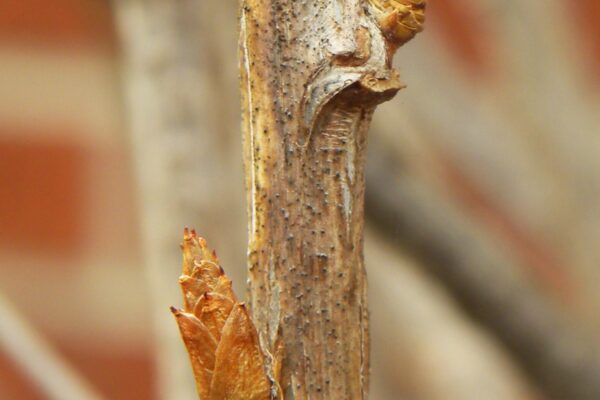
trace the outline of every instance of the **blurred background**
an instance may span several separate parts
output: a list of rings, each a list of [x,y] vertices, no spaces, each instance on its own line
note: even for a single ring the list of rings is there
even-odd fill
[[[429,0],[426,31],[398,52],[395,63],[409,87],[377,110],[371,129],[368,167],[366,252],[372,320],[372,399],[568,399],[600,399],[600,24],[600,3],[596,0]],[[246,230],[237,73],[237,2],[213,0],[118,0],[5,0],[0,3],[0,399],[195,399],[188,361],[167,306],[180,303],[177,281],[180,270],[179,242],[183,225],[193,225],[215,247],[239,294],[244,293]]]

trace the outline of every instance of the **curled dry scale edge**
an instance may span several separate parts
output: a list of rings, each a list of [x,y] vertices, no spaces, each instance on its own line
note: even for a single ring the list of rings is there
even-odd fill
[[[231,282],[222,269],[215,253],[209,250],[204,239],[198,237],[195,231],[186,229],[182,245],[183,257],[183,273],[179,281],[183,292],[184,306],[182,310],[172,308],[191,361],[198,393],[202,400],[266,400],[283,398],[279,384],[279,361],[265,349],[261,348],[259,336],[244,303],[239,303],[232,290]],[[313,131],[326,131],[318,120],[323,107],[335,99],[350,113],[355,106],[352,99],[358,97],[361,107],[371,107],[392,97],[402,86],[397,72],[391,68],[391,60],[396,50],[422,30],[424,20],[425,0],[366,0],[364,4],[368,23],[363,31],[359,30],[356,38],[357,42],[364,40],[366,44],[361,50],[349,55],[339,54],[326,60],[325,64],[316,68],[304,97],[303,112],[303,122],[306,126],[307,137],[303,145],[308,142]],[[375,27],[384,38],[385,48],[378,49],[368,43]]]

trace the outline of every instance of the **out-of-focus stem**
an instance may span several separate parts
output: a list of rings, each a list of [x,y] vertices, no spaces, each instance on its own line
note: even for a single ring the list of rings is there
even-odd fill
[[[65,359],[58,354],[29,324],[0,292],[0,347],[30,378],[48,398],[58,400],[101,400],[102,398],[68,363]]]

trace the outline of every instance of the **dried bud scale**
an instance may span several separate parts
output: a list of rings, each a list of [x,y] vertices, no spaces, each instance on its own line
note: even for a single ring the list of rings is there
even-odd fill
[[[183,292],[184,306],[183,310],[170,308],[178,323],[182,338],[188,351],[196,382],[198,394],[202,400],[268,400],[272,398],[273,384],[266,374],[264,354],[260,347],[256,330],[243,303],[238,303],[231,287],[231,282],[220,266],[214,252],[209,251],[205,240],[197,236],[195,230],[189,231],[186,227],[182,244],[183,258],[183,274],[179,280]]]

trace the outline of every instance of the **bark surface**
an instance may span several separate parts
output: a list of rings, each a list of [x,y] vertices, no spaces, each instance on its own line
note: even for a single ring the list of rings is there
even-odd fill
[[[337,1],[247,0],[242,2],[240,51],[246,178],[249,213],[249,258],[250,302],[263,349],[269,351],[268,369],[272,379],[280,383],[284,399],[363,399],[367,397],[369,362],[368,318],[363,247],[364,166],[368,126],[376,105],[391,98],[402,86],[397,72],[391,68],[391,59],[396,49],[420,30],[423,19],[424,2],[420,1]]]

